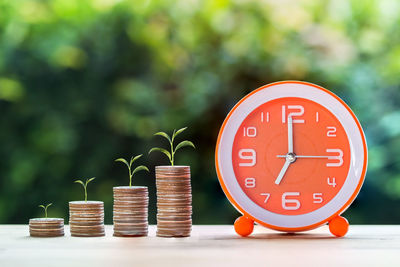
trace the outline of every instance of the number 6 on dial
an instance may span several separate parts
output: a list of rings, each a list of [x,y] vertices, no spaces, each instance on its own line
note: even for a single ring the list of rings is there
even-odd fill
[[[300,196],[300,193],[298,192],[286,192],[282,194],[282,208],[286,210],[296,210],[300,208],[300,201],[297,199],[289,199],[286,197],[296,196]]]

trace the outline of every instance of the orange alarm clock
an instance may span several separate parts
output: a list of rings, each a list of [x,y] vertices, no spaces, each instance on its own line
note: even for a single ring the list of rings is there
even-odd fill
[[[347,232],[349,224],[345,218],[340,216],[349,206],[359,193],[365,177],[367,165],[367,145],[361,125],[352,111],[338,96],[319,86],[309,83],[297,81],[284,81],[266,85],[253,91],[238,102],[229,113],[220,130],[216,147],[215,157],[217,174],[224,192],[235,208],[244,215],[235,220],[234,226],[237,233],[243,237],[252,233],[255,222],[272,229],[288,232],[295,232],[309,230],[328,223],[331,233],[336,236],[344,236]]]

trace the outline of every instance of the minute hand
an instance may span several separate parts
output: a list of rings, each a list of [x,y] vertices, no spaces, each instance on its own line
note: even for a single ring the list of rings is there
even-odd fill
[[[293,153],[293,120],[291,116],[288,116],[288,153]]]

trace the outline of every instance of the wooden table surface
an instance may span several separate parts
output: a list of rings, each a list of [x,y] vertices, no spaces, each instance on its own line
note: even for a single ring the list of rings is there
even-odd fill
[[[240,238],[235,234],[232,226],[220,225],[194,226],[192,236],[188,238],[160,238],[155,236],[156,227],[151,225],[149,236],[138,238],[118,238],[112,236],[112,226],[106,226],[106,237],[86,238],[70,237],[68,225],[65,230],[67,236],[54,238],[35,238],[29,237],[27,225],[0,225],[0,267],[17,266],[70,266],[74,267],[85,266],[111,266],[115,267],[126,266],[233,266],[252,267],[258,266],[337,266],[400,266],[400,226],[369,226],[351,225],[348,235],[344,238],[333,238],[326,227],[295,235],[276,232],[259,226],[255,226],[255,232],[248,238]]]

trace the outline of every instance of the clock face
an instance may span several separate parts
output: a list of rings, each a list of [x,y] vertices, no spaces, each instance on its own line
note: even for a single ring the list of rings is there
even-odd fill
[[[305,230],[323,224],[331,217],[339,214],[351,204],[360,189],[365,175],[367,156],[365,139],[360,125],[353,113],[337,96],[322,88],[312,84],[291,81],[268,85],[254,91],[239,102],[229,114],[222,127],[217,144],[216,161],[218,175],[223,189],[236,208],[261,224],[280,230]]]
[[[291,215],[308,213],[319,208],[331,200],[340,190],[348,174],[350,161],[350,151],[348,138],[344,129],[336,117],[320,104],[303,98],[285,97],[265,103],[255,109],[245,118],[237,131],[233,145],[232,161],[236,179],[247,196],[259,206],[272,212]],[[278,183],[277,179],[286,161],[286,156],[292,156],[293,160]],[[289,154],[289,138],[294,145]],[[288,136],[288,130],[291,126],[292,135]],[[290,115],[292,121],[287,121]]]

